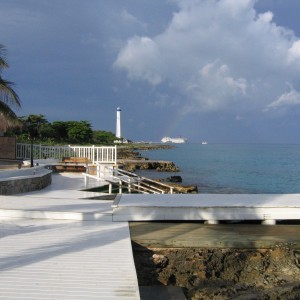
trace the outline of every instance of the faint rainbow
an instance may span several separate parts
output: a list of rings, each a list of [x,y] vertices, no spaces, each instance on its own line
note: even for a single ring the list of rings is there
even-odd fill
[[[163,137],[165,136],[174,137],[172,138],[177,137],[183,135],[182,128],[181,130],[180,126],[183,122],[184,119],[186,115],[183,110],[184,109],[179,109],[178,111],[169,118],[167,123],[166,126],[162,132]]]

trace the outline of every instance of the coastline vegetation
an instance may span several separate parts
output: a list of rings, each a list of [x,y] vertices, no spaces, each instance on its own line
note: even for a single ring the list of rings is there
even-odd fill
[[[37,144],[50,145],[64,145],[68,144],[85,145],[114,145],[116,140],[118,139],[113,132],[102,130],[93,130],[90,122],[85,120],[75,121],[57,121],[49,122],[43,114],[36,115],[32,114],[31,115],[20,117],[18,119],[19,126],[10,129],[5,132],[5,136],[16,136],[18,143],[28,143],[29,140]],[[122,152],[133,152],[137,150],[169,149],[174,147],[173,145],[167,144],[135,143],[130,141],[129,143],[123,144],[118,143],[118,149]]]
[[[17,118],[22,126],[11,129],[6,132],[5,135],[10,136],[16,136],[18,142],[23,143],[21,142],[27,143],[29,139],[34,141],[34,143],[48,145],[76,144],[81,145],[88,145],[92,144],[99,145],[112,145],[117,138],[112,132],[101,130],[92,130],[92,126],[90,122],[85,120],[77,121],[57,121],[49,122],[43,114],[35,115],[31,114],[31,115]]]

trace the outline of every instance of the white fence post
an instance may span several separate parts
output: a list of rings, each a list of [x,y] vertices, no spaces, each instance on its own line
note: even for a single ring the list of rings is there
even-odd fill
[[[95,145],[93,145],[92,152],[92,159],[93,157],[92,162],[94,165],[95,161]]]

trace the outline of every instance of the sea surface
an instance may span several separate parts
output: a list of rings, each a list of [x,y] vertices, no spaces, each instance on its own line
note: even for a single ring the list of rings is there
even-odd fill
[[[206,145],[189,143],[191,144],[180,144],[171,149],[165,149],[141,151],[141,154],[149,159],[173,161],[180,169],[180,173],[161,173],[154,171],[145,171],[142,175],[152,178],[165,178],[175,175],[181,175],[184,185],[197,184],[199,193],[273,193],[277,194],[288,193],[300,193],[300,145],[270,144],[208,144]]]

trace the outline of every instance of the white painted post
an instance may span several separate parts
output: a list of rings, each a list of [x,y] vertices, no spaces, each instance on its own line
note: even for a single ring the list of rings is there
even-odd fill
[[[276,225],[276,220],[272,219],[264,219],[266,220],[262,220],[262,225]]]
[[[217,220],[207,220],[203,223],[209,225],[215,225],[219,224],[219,221]]]
[[[119,185],[119,192],[117,193],[122,194],[122,186],[121,188],[122,181],[120,180],[118,181]]]
[[[138,191],[140,191],[140,185],[141,181],[139,177],[137,178],[138,186]]]
[[[97,177],[102,178],[104,178],[104,174],[105,176],[104,172],[103,167],[101,164],[98,165],[99,169],[99,176]]]
[[[94,165],[95,161],[95,145],[93,145],[92,148],[92,162]]]
[[[85,179],[85,187],[89,186],[88,185],[89,180],[88,176],[85,175],[84,177]]]
[[[128,191],[130,194],[131,192],[131,178],[129,178]]]

